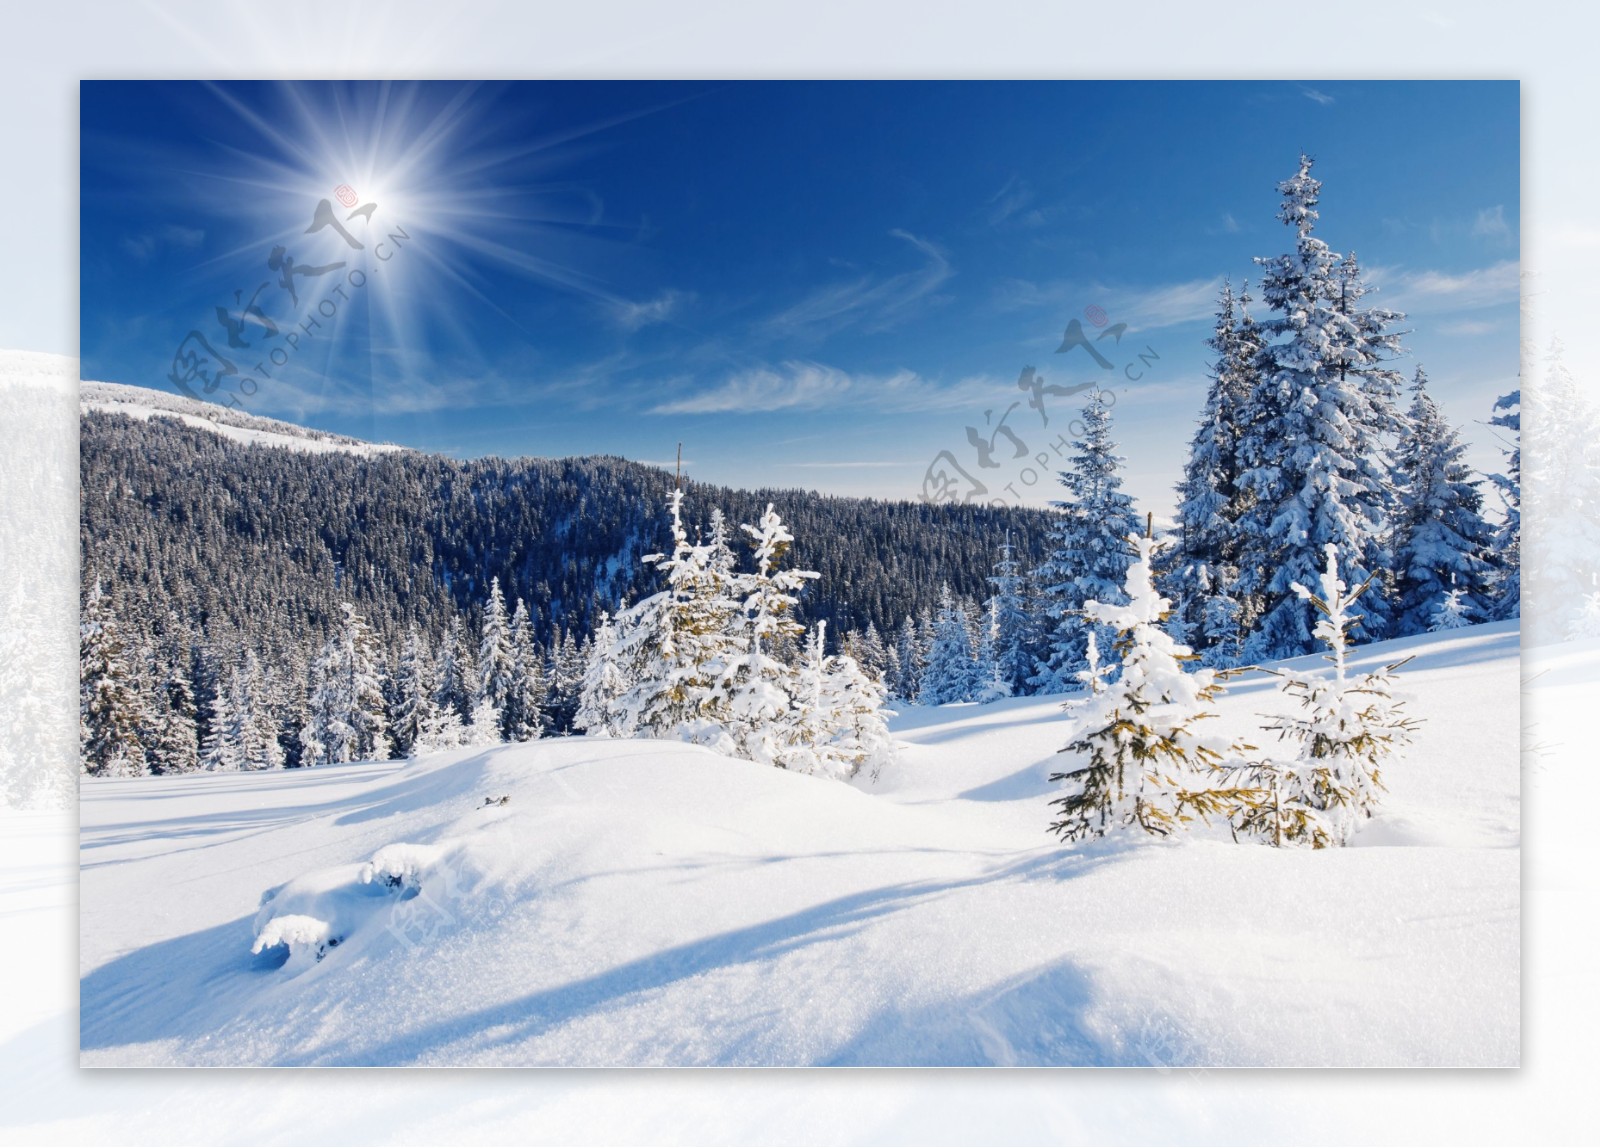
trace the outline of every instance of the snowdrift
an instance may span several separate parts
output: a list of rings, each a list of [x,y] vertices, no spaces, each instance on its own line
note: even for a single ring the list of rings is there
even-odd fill
[[[1519,1042],[1517,629],[1500,624],[1359,650],[1359,665],[1416,653],[1401,680],[1424,724],[1413,758],[1392,772],[1385,812],[1365,826],[1352,849],[1311,853],[1232,843],[1225,830],[1164,842],[1129,836],[1065,849],[1047,835],[1049,783],[1072,725],[1056,698],[1018,700],[903,710],[901,760],[873,785],[854,786],[784,772],[673,743],[576,738],[306,771],[84,782],[82,816],[81,1049],[84,1064],[988,1064],[1281,1065],[1516,1064]],[[1269,677],[1238,681],[1221,707],[1221,721],[1240,730],[1283,705]]]

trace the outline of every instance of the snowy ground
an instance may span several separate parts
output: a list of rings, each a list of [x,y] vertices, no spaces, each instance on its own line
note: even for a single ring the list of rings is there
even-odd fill
[[[853,787],[753,766],[679,744],[572,739],[314,771],[83,783],[81,814],[81,1055],[83,1064],[797,1064],[1512,1065],[1519,1061],[1519,814],[1517,629],[1501,624],[1371,649],[1359,660],[1417,652],[1402,681],[1425,725],[1412,761],[1392,771],[1386,809],[1346,851],[1290,852],[1230,843],[1225,832],[1176,842],[1125,839],[1064,849],[1046,834],[1048,781],[1071,727],[1054,699],[908,710],[895,722],[904,757],[875,784]],[[341,942],[316,961],[313,944],[250,953],[254,927],[278,916],[323,920]],[[1239,681],[1221,707],[1223,722],[1241,730],[1281,703],[1268,679]],[[376,879],[363,884],[363,865],[394,844],[427,846],[380,855]]]

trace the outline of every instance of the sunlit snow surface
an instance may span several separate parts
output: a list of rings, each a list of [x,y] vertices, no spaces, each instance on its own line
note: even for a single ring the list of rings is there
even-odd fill
[[[1517,629],[1502,624],[1367,649],[1357,663],[1416,652],[1401,680],[1424,724],[1413,758],[1390,772],[1386,808],[1346,851],[1284,852],[1230,842],[1225,829],[1169,843],[1131,837],[1066,848],[1047,835],[1051,772],[1071,729],[1057,698],[906,710],[896,721],[903,759],[874,784],[846,785],[734,761],[682,744],[561,739],[391,764],[82,784],[81,1043],[83,1064],[754,1064],[1513,1065],[1519,1060],[1519,814]],[[1269,677],[1239,680],[1220,706],[1222,725],[1241,734],[1282,703]]]

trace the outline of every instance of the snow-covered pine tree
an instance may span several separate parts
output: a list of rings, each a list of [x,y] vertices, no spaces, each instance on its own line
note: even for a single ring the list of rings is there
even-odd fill
[[[241,769],[243,760],[241,746],[249,726],[249,717],[238,709],[239,691],[236,686],[237,671],[235,667],[219,680],[212,695],[207,731],[201,746],[201,761],[203,769],[213,772],[234,772]]]
[[[239,736],[238,751],[240,769],[252,771],[282,769],[284,764],[284,755],[279,740],[279,732],[271,700],[271,683],[254,650],[246,650],[242,662],[235,666],[231,676],[232,708]],[[381,696],[379,702],[381,716]]]
[[[1360,619],[1350,609],[1367,587],[1365,583],[1352,590],[1340,576],[1337,549],[1330,544],[1325,547],[1325,567],[1319,575],[1320,595],[1297,583],[1293,589],[1317,611],[1316,637],[1330,648],[1331,676],[1280,670],[1284,692],[1301,703],[1301,714],[1273,719],[1267,726],[1297,750],[1291,760],[1262,762],[1255,774],[1270,797],[1239,820],[1238,829],[1280,844],[1310,845],[1317,848],[1347,844],[1360,822],[1373,814],[1383,789],[1382,770],[1409,745],[1416,725],[1393,695],[1394,673],[1408,658],[1352,679],[1347,670],[1348,635]]]
[[[674,490],[669,501],[672,553],[647,555],[644,559],[666,575],[666,587],[622,611],[617,618],[618,648],[624,672],[632,684],[621,705],[633,730],[646,737],[694,739],[726,728],[728,696],[723,686],[727,665],[744,651],[732,624],[740,605],[720,588],[720,580],[707,570],[711,547],[690,545],[682,520],[682,492]]]
[[[545,697],[542,708],[550,729],[566,734],[571,732],[579,704],[586,661],[571,628],[565,628],[552,646],[546,665]]]
[[[341,603],[342,620],[339,629],[330,637],[312,667],[307,722],[300,735],[304,765],[387,759],[390,749],[383,695],[383,669],[375,637],[352,603]]]
[[[487,695],[475,703],[470,721],[466,724],[462,736],[462,744],[472,747],[485,747],[504,743],[500,710]]]
[[[1496,596],[1492,617],[1496,620],[1521,616],[1521,458],[1520,443],[1521,395],[1520,388],[1496,399],[1489,424],[1507,433],[1502,450],[1507,457],[1506,472],[1489,475],[1502,502],[1503,518],[1495,531],[1493,551],[1497,571]]]
[[[199,743],[197,732],[197,705],[187,673],[180,663],[173,662],[161,689],[156,742],[148,764],[152,774],[177,774],[194,772],[200,768]]]
[[[1207,667],[1186,673],[1183,664],[1195,656],[1163,629],[1172,605],[1155,590],[1152,570],[1156,541],[1130,534],[1126,544],[1133,547],[1121,593],[1126,605],[1089,601],[1084,608],[1091,619],[1113,630],[1122,665],[1119,677],[1103,688],[1069,704],[1080,733],[1063,751],[1081,756],[1080,766],[1050,775],[1051,782],[1068,782],[1070,791],[1050,802],[1062,815],[1049,828],[1067,841],[1102,836],[1110,830],[1133,825],[1163,837],[1199,817],[1231,817],[1238,807],[1259,797],[1252,787],[1216,782],[1228,769],[1235,748],[1221,738],[1204,736],[1198,729],[1211,715],[1206,708],[1222,691],[1216,670]]]
[[[1041,694],[1074,689],[1077,671],[1084,668],[1088,633],[1092,625],[1083,615],[1084,604],[1090,600],[1115,604],[1122,600],[1122,580],[1126,564],[1125,539],[1140,530],[1131,497],[1121,490],[1121,459],[1112,440],[1109,407],[1097,390],[1082,411],[1083,436],[1073,442],[1067,468],[1058,475],[1068,497],[1051,503],[1062,513],[1051,533],[1052,551],[1035,575],[1041,591],[1038,601],[1047,615],[1039,621],[1049,651],[1029,681]],[[1098,631],[1102,647],[1110,644],[1111,632],[1103,627]]]
[[[917,624],[909,613],[902,622],[897,632],[894,648],[895,658],[898,668],[892,687],[893,695],[908,701],[916,699],[920,688],[921,656],[919,649]]]
[[[984,704],[1012,696],[1012,687],[1001,673],[998,645],[1001,633],[998,602],[992,597],[981,621],[975,658],[974,681],[974,699]]]
[[[1398,376],[1384,364],[1399,350],[1399,337],[1388,329],[1401,318],[1396,312],[1359,306],[1365,292],[1353,255],[1342,269],[1340,257],[1313,234],[1321,183],[1310,175],[1312,160],[1303,154],[1297,174],[1279,185],[1284,198],[1278,218],[1296,231],[1296,249],[1285,255],[1255,260],[1263,268],[1262,295],[1276,317],[1261,323],[1264,334],[1278,338],[1263,349],[1262,368],[1239,443],[1243,470],[1238,482],[1251,503],[1240,520],[1239,593],[1255,600],[1249,612],[1260,614],[1244,650],[1249,661],[1305,655],[1314,647],[1312,611],[1290,587],[1316,579],[1323,547],[1334,543],[1358,584],[1385,566],[1391,482],[1387,436],[1399,423],[1391,402]],[[1381,603],[1374,603],[1361,630],[1364,638],[1382,637],[1386,621]]]
[[[978,670],[971,641],[969,620],[964,608],[954,600],[947,583],[941,589],[938,612],[934,620],[932,642],[921,678],[917,701],[924,705],[938,705],[974,699],[979,689]]]
[[[608,614],[602,612],[590,645],[590,652],[580,693],[580,703],[574,722],[576,728],[593,737],[623,738],[632,736],[634,732],[629,713],[622,704],[631,686],[619,655],[617,631]]]
[[[888,719],[894,714],[887,708],[884,687],[853,659],[846,655],[839,655],[826,661],[822,684],[822,708],[828,717],[828,744],[831,757],[839,766],[839,776],[851,777],[863,774],[875,781],[883,767],[895,759],[895,744],[888,730]]]
[[[849,774],[848,765],[833,754],[831,744],[834,721],[826,694],[827,660],[825,653],[826,621],[820,621],[806,636],[797,665],[788,671],[787,681],[783,683],[784,710],[759,730],[744,732],[743,740],[748,742],[754,734],[756,751],[771,754],[772,763],[792,771],[810,775],[843,778]]]
[[[1438,631],[1458,629],[1469,626],[1479,619],[1471,613],[1465,592],[1459,588],[1452,588],[1441,597],[1429,620],[1429,631]]]
[[[80,633],[80,771],[93,776],[125,777],[142,776],[147,768],[144,732],[152,724],[149,700],[143,693],[141,679],[114,614],[114,608],[98,581],[93,582],[83,606]]]
[[[480,627],[476,680],[473,697],[474,707],[486,700],[499,712],[504,710],[511,687],[513,668],[510,625],[508,621],[504,597],[497,576],[491,579],[490,593],[484,605]]]
[[[841,644],[841,651],[851,657],[865,673],[881,682],[887,681],[890,650],[873,622],[869,621],[865,630],[850,630]]]
[[[988,581],[993,593],[985,605],[992,634],[992,653],[995,677],[1006,685],[1009,695],[1019,695],[1026,692],[1028,680],[1034,671],[1030,645],[1032,623],[1028,613],[1027,580],[1008,533]]]
[[[519,597],[510,624],[511,679],[501,716],[503,737],[510,742],[523,742],[539,738],[543,732],[543,708],[548,687],[543,672],[543,659],[534,641],[530,615],[525,602]]]
[[[434,699],[433,661],[425,640],[414,624],[408,627],[406,639],[397,665],[394,685],[395,701],[389,726],[393,739],[393,751],[397,756],[412,757],[417,755],[421,738],[436,710]]]
[[[1396,547],[1398,634],[1418,634],[1432,629],[1445,596],[1456,594],[1455,616],[1484,621],[1493,614],[1495,571],[1488,556],[1492,546],[1492,531],[1481,515],[1482,497],[1472,468],[1465,461],[1466,446],[1441,415],[1428,392],[1425,372],[1418,366],[1412,386],[1413,399],[1399,445],[1397,474],[1401,496]]]
[[[474,699],[477,674],[474,658],[469,656],[459,616],[452,614],[441,638],[435,656],[435,708],[452,712],[460,725],[464,725],[470,714]]]
[[[1242,470],[1240,442],[1251,397],[1257,387],[1263,343],[1262,334],[1249,313],[1248,283],[1237,298],[1226,282],[1219,300],[1214,331],[1207,344],[1216,354],[1198,428],[1191,440],[1183,478],[1177,487],[1178,505],[1175,545],[1166,561],[1160,585],[1175,604],[1174,619],[1188,643],[1207,665],[1236,664],[1242,643],[1241,620],[1242,605],[1234,596],[1240,547],[1238,523],[1249,501],[1239,481]]]
[[[780,567],[794,539],[770,502],[757,525],[742,525],[752,545],[754,572],[742,579],[744,633],[739,640],[743,652],[730,659],[723,687],[729,693],[727,727],[737,755],[763,764],[803,766],[815,742],[793,723],[800,719],[793,712],[793,671],[776,653],[805,631],[792,615],[805,583],[818,578],[818,572]]]

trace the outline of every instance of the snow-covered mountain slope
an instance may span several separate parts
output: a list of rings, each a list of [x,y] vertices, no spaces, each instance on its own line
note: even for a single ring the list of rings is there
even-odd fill
[[[79,391],[82,409],[119,413],[143,420],[154,417],[171,418],[241,443],[275,446],[306,452],[336,451],[359,454],[383,453],[406,449],[392,444],[378,444],[259,416],[217,404],[200,402],[169,392],[124,384],[83,381]]]
[[[1232,843],[1223,829],[1165,842],[1131,836],[1067,848],[1047,836],[1049,781],[1072,726],[1056,698],[908,710],[896,720],[903,759],[876,782],[855,787],[752,765],[674,743],[569,739],[311,771],[84,782],[82,789],[81,1047],[84,1064],[777,1064],[1514,1065],[1519,1059],[1519,904],[1518,631],[1499,624],[1359,650],[1359,663],[1416,653],[1401,679],[1424,726],[1411,760],[1390,770],[1387,806],[1344,851],[1295,852]],[[1260,674],[1222,699],[1219,722],[1239,735],[1287,703]],[[251,952],[256,932],[291,943]]]

